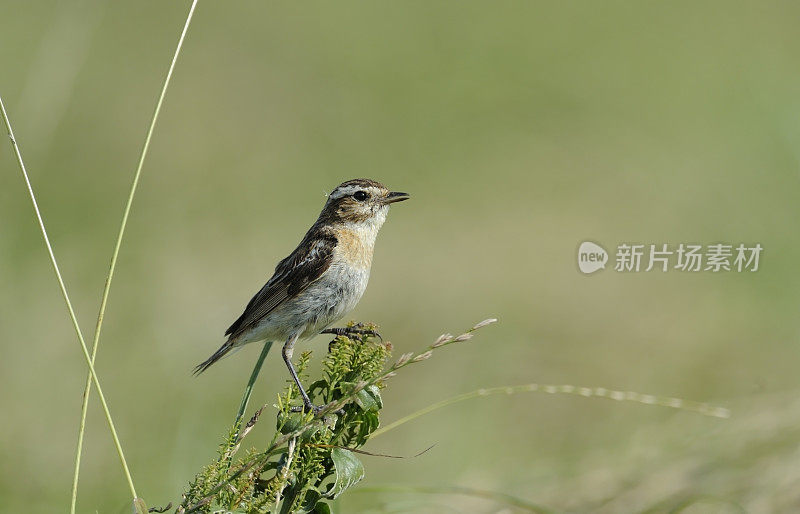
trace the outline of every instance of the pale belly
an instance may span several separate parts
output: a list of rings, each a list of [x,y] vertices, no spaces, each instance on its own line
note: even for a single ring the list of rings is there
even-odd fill
[[[300,338],[312,337],[342,318],[354,309],[366,289],[369,277],[369,269],[333,264],[323,276],[295,298],[286,302],[274,310],[247,334],[240,339],[239,344],[265,340],[284,341],[294,334],[299,334]]]

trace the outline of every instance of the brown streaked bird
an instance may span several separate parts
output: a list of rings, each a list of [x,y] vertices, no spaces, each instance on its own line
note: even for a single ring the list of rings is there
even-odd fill
[[[274,274],[249,302],[242,314],[226,331],[227,341],[208,359],[195,368],[195,374],[201,373],[235,348],[254,342],[284,342],[282,353],[287,367],[301,394],[305,408],[317,411],[321,408],[313,405],[302,385],[291,362],[295,343],[300,339],[309,338],[321,333],[346,334],[347,328],[327,328],[342,318],[354,308],[362,296],[368,283],[375,241],[379,230],[385,221],[390,204],[408,199],[408,193],[390,191],[381,183],[368,179],[354,179],[341,184],[331,192],[317,220],[308,231],[296,249],[276,266]]]

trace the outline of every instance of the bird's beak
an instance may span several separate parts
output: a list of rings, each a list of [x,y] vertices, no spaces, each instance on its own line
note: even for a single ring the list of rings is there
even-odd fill
[[[408,193],[400,192],[391,192],[384,198],[383,203],[385,204],[389,204],[398,202],[406,200],[410,198],[410,196]]]

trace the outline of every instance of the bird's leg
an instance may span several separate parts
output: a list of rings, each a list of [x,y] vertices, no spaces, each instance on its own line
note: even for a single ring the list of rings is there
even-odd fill
[[[353,335],[365,335],[377,337],[383,342],[383,337],[376,331],[365,328],[361,322],[354,325],[346,327],[335,327],[326,329],[320,332],[320,334],[333,334],[339,336],[345,336],[349,337]]]
[[[313,411],[315,414],[323,408],[314,406],[302,385],[291,361],[294,345],[300,335],[294,335],[289,337],[283,347],[282,352],[283,358],[293,379],[297,386],[302,397],[305,409]]]

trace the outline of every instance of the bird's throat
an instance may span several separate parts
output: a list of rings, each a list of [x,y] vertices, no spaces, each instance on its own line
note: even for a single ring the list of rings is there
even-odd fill
[[[337,239],[336,251],[342,259],[352,266],[363,269],[370,269],[375,241],[379,227],[373,227],[366,223],[359,223],[337,227],[334,232]]]

